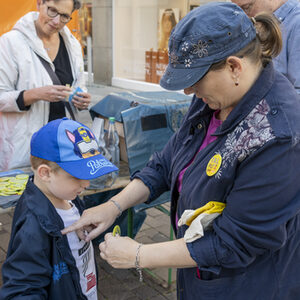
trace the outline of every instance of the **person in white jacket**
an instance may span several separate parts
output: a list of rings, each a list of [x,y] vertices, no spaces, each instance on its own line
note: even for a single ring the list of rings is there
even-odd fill
[[[70,21],[72,12],[80,7],[80,2],[76,0],[37,0],[37,12],[30,12],[21,18],[15,25],[12,30],[0,36],[0,171],[29,166],[29,147],[31,135],[40,128],[51,120],[69,116],[63,100],[68,99],[71,88],[67,86],[79,87],[84,90],[82,50],[80,44],[65,25]],[[80,110],[87,109],[91,99],[90,94],[86,92],[79,92],[73,98],[72,103]],[[42,61],[50,66],[59,80],[55,85]]]

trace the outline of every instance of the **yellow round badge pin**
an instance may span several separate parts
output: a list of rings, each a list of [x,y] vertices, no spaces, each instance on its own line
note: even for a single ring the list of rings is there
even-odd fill
[[[210,160],[207,165],[206,172],[207,176],[211,176],[215,175],[218,171],[220,167],[222,162],[222,158],[220,154],[215,154]]]
[[[121,230],[119,225],[116,225],[113,230],[112,236],[113,235],[114,236],[118,235],[121,236]]]

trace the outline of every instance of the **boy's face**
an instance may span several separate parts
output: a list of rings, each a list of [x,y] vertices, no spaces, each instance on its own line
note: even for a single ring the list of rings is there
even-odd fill
[[[50,171],[50,179],[47,183],[48,197],[57,200],[72,200],[76,198],[85,188],[89,186],[90,183],[89,180],[84,180],[78,179],[74,177],[62,169],[61,168],[56,171]]]

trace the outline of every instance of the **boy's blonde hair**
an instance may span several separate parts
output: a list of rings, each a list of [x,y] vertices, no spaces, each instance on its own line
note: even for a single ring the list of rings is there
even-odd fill
[[[56,163],[45,159],[44,159],[31,155],[30,158],[31,166],[33,170],[37,170],[40,165],[44,164],[50,167],[53,172],[56,172],[62,168]]]

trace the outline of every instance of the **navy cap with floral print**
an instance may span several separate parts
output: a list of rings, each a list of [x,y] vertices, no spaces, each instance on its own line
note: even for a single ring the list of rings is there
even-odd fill
[[[180,90],[192,86],[204,76],[208,71],[211,65],[220,61],[238,52],[251,42],[256,37],[256,30],[252,22],[242,9],[235,4],[227,2],[213,2],[194,9],[190,12],[176,25],[171,34],[169,41],[169,62],[165,72],[160,82],[161,87],[170,90]]]

